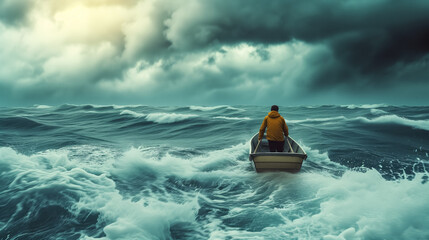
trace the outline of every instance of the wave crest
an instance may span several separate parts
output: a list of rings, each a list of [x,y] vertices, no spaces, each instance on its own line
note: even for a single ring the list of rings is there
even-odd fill
[[[35,108],[40,109],[45,109],[52,108],[52,106],[46,105],[35,105],[34,104]]]
[[[370,109],[371,114],[376,115],[380,115],[387,114],[387,112],[379,109]]]
[[[216,119],[233,120],[251,120],[251,118],[247,117],[230,117],[222,116],[213,117]]]
[[[133,117],[140,118],[145,116],[146,115],[142,113],[138,113],[134,111],[130,110],[124,110],[119,114],[122,115],[132,115]]]
[[[193,118],[198,117],[198,115],[192,114],[187,114],[167,113],[151,113],[146,116],[146,118],[149,122],[150,121],[157,123],[163,124],[167,123],[171,123],[180,122],[189,119]]]
[[[56,127],[41,123],[38,122],[24,117],[9,117],[7,118],[0,118],[0,129],[4,129],[11,130],[11,129],[18,130],[26,130],[35,129],[48,130],[55,129]]]
[[[286,119],[286,122],[289,123],[298,123],[315,122],[327,122],[341,120],[346,120],[348,119],[344,116],[336,116],[338,117],[321,118],[312,118],[314,119],[309,118],[300,120],[290,120]]]
[[[224,108],[227,109],[231,110],[235,110],[240,111],[241,109],[236,108],[226,105],[221,105],[217,106],[208,107],[204,106],[190,106],[189,108],[190,110],[203,111],[211,111]]]
[[[344,107],[350,109],[354,109],[358,108],[365,109],[370,109],[382,107],[388,107],[388,105],[386,104],[367,104],[357,105],[351,104],[349,105],[341,105],[341,107]]]
[[[391,124],[396,124],[408,126],[415,128],[416,128],[429,131],[429,120],[413,120],[397,116],[398,115],[384,115],[386,116],[381,116],[373,119],[369,119],[364,117],[359,117],[355,119],[357,119],[367,123],[372,123]]]

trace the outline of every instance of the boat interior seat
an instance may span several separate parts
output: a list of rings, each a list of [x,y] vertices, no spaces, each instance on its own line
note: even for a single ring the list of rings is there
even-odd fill
[[[259,148],[258,147],[257,152],[270,152],[269,147],[268,140],[264,138],[261,142]],[[284,148],[284,152],[289,152],[289,146],[285,141]],[[256,143],[255,147],[257,145],[257,141]]]

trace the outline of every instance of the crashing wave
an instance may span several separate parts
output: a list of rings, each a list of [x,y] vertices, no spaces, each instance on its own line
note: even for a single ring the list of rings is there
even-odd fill
[[[387,112],[379,109],[373,108],[375,109],[370,109],[371,114],[376,115],[380,115],[387,114]]]
[[[111,106],[115,109],[133,108],[141,107],[144,105],[113,105]]]
[[[338,117],[322,118],[312,118],[314,119],[309,118],[300,120],[292,120],[286,119],[286,122],[289,123],[298,123],[315,122],[327,122],[341,120],[346,120],[348,119],[344,116],[336,116]]]
[[[350,109],[354,109],[358,108],[365,109],[370,109],[384,107],[388,107],[388,105],[386,104],[367,104],[357,105],[351,104],[349,105],[341,105],[341,107],[344,107]]]
[[[124,114],[135,116],[133,117],[140,118],[145,116],[145,114],[139,113],[129,110],[124,110],[119,114],[122,115],[126,115]]]
[[[251,120],[251,118],[247,117],[230,117],[222,116],[213,117],[216,119],[233,120]]]
[[[218,106],[207,107],[205,106],[190,106],[189,108],[190,110],[201,111],[211,111],[223,108],[231,110],[235,110],[240,111],[241,109],[236,108],[226,105],[220,105]]]
[[[429,131],[429,120],[413,120],[397,116],[398,115],[384,115],[386,116],[381,116],[373,119],[369,119],[364,117],[359,117],[355,119],[357,119],[367,123],[371,123],[396,124],[408,126]]]
[[[52,106],[46,105],[33,105],[38,109],[45,109],[52,108]]]
[[[187,114],[167,113],[151,113],[146,116],[146,118],[149,122],[150,121],[157,123],[163,124],[168,123],[173,123],[183,121],[192,118],[198,117],[198,115],[192,114]]]

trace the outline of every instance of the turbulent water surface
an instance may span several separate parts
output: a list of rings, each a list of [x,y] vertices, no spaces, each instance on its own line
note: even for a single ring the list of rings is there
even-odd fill
[[[280,107],[280,112],[287,121],[291,136],[301,144],[309,156],[299,173],[255,173],[248,158],[249,140],[257,131],[269,108],[252,106],[177,107],[63,105],[58,107],[38,106],[23,108],[0,108],[0,239],[429,239],[429,189],[427,169],[429,165],[429,107],[401,107],[381,105],[294,107]]]

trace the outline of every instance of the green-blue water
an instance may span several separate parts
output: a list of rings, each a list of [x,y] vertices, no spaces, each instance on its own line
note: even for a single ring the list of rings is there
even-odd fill
[[[285,118],[290,130],[290,135],[303,146],[308,156],[299,173],[255,173],[248,158],[249,140],[257,131],[269,108],[257,106],[177,107],[64,105],[56,107],[38,106],[23,108],[0,108],[0,239],[429,239],[429,189],[427,169],[429,165],[429,107],[399,107],[382,105],[289,107],[280,107],[280,112]]]

